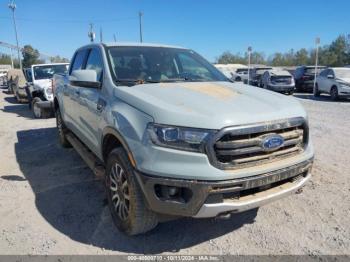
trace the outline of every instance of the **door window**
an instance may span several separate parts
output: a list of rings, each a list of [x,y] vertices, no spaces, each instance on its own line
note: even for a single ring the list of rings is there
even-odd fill
[[[77,52],[72,63],[71,70],[70,68],[70,73],[75,70],[79,70],[83,68],[84,63],[86,55],[86,50],[82,50]]]
[[[103,64],[102,59],[100,53],[98,49],[91,49],[88,57],[85,69],[89,70],[93,70],[96,71],[96,76],[97,74],[96,81],[98,82],[102,82],[103,70]]]

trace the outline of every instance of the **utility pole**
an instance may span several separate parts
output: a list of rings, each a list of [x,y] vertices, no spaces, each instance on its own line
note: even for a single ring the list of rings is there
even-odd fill
[[[14,26],[16,39],[17,49],[18,58],[20,67],[21,70],[22,68],[22,62],[20,56],[20,51],[18,39],[17,27],[15,17],[15,13],[16,5],[13,0],[9,5],[8,3],[8,7],[12,10],[12,14]]]
[[[116,34],[113,34],[114,42],[117,42],[116,38]]]
[[[103,34],[101,26],[100,28],[100,41],[102,44],[103,40]]]
[[[95,34],[93,30],[93,25],[94,24],[90,23],[90,31],[88,33],[88,37],[89,37],[91,42],[94,42],[95,36]]]
[[[141,44],[143,42],[143,38],[142,25],[142,18],[143,14],[140,10],[139,15],[139,26],[140,40]]]
[[[315,62],[315,66],[314,81],[313,90],[315,90],[316,84],[317,71],[318,63],[318,56],[319,50],[320,38],[318,37],[317,36],[315,40],[316,48],[316,53]]]
[[[248,48],[248,80],[247,84],[249,85],[250,79],[250,71],[251,57],[252,48],[250,45]]]
[[[11,47],[10,49],[11,63],[12,69],[14,69],[14,65],[13,56],[13,51]]]

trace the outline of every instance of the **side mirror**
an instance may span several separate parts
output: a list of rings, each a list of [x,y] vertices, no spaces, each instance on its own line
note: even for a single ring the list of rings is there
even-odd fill
[[[100,88],[101,86],[101,82],[97,81],[96,82],[97,76],[97,75],[96,71],[92,70],[74,70],[69,78],[71,85],[84,87],[89,88]]]
[[[332,75],[327,75],[327,78],[330,79],[334,79],[334,76]]]

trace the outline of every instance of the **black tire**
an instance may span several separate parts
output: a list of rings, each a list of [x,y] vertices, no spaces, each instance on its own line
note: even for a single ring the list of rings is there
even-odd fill
[[[8,88],[8,94],[13,94],[13,88],[11,83]]]
[[[330,91],[331,100],[333,101],[337,101],[339,98],[338,91],[336,86],[333,86]]]
[[[55,112],[56,118],[56,124],[58,132],[59,141],[62,146],[62,147],[67,148],[72,147],[68,140],[67,141],[66,135],[69,131],[65,125],[61,115],[60,110],[58,107]]]
[[[316,83],[314,90],[313,88],[313,93],[314,97],[320,97],[320,93],[321,94],[318,88],[318,84]]]
[[[144,233],[156,227],[158,223],[157,215],[146,207],[145,200],[141,189],[138,183],[129,160],[127,154],[123,148],[116,148],[109,154],[106,169],[105,181],[108,203],[114,224],[122,232],[128,235],[135,235]]]
[[[41,99],[40,97],[34,97],[31,104],[31,108],[33,113],[34,118],[40,119],[43,118],[49,118],[52,114],[49,110],[45,110],[41,108],[36,104],[43,101]]]
[[[290,91],[286,94],[291,95],[295,94],[294,93],[294,91]]]
[[[239,82],[242,81],[241,77],[236,77],[235,81]]]

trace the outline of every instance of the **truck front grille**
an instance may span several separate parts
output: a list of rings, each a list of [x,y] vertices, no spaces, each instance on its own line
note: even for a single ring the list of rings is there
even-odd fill
[[[306,123],[303,118],[295,118],[266,124],[258,124],[246,126],[237,126],[225,128],[219,131],[212,142],[208,150],[211,161],[213,165],[221,169],[232,169],[253,166],[259,163],[265,163],[270,162],[299,154],[303,151],[308,139],[308,129]],[[282,137],[284,141],[281,146],[272,150],[267,150],[262,145],[262,141],[268,136],[273,136],[275,135]]]

